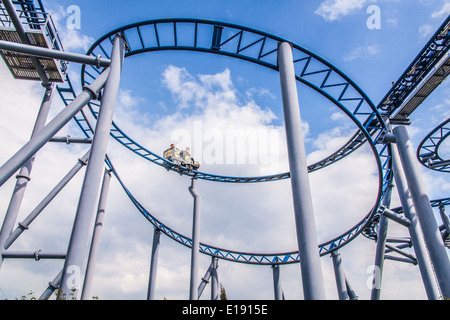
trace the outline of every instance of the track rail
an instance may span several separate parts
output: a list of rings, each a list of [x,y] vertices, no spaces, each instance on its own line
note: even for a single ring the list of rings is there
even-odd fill
[[[443,58],[450,48],[450,15],[447,18],[431,38],[421,51],[413,60],[396,82],[377,106],[380,110],[384,111],[390,116],[399,109],[408,97],[439,61]],[[408,116],[413,110],[405,110],[404,116]]]
[[[440,124],[429,133],[422,141],[419,145],[417,152],[417,157],[420,163],[426,167],[433,170],[441,172],[450,172],[450,160],[440,154],[439,149],[444,141],[449,138],[450,134],[450,118]]]
[[[148,52],[174,50],[205,52],[228,56],[258,64],[277,71],[277,46],[280,41],[293,42],[258,30],[232,24],[209,20],[191,19],[160,19],[140,22],[115,29],[97,40],[88,51],[88,54],[95,56],[103,55],[109,57],[113,34],[120,33],[124,34],[129,44],[126,57]],[[368,141],[374,146],[386,129],[384,122],[375,106],[359,87],[342,72],[324,59],[296,44],[292,44],[297,80],[321,94],[347,114],[355,123],[357,128],[351,139],[337,151],[320,161],[309,166],[310,172],[321,169],[347,156]],[[222,176],[198,171],[188,172],[183,168],[178,168],[128,135],[114,123],[110,134],[120,143],[138,155],[154,163],[180,173],[211,181],[242,183],[267,182],[289,178],[288,172],[268,176],[254,177],[244,177]],[[94,66],[82,66],[82,84],[87,85],[103,70]],[[90,103],[91,111],[96,117],[98,104]]]
[[[341,235],[322,244],[318,248],[320,255],[325,255],[347,244],[361,233],[378,209],[380,201],[386,189],[390,172],[390,158],[388,145],[380,142],[386,128],[383,119],[371,101],[352,81],[339,70],[326,61],[299,45],[292,44],[294,55],[297,80],[320,93],[350,117],[357,127],[355,134],[342,148],[326,158],[308,167],[310,172],[326,167],[344,158],[368,141],[375,158],[378,169],[379,188],[375,203],[369,213],[353,227]],[[264,66],[277,71],[277,51],[278,43],[287,40],[256,30],[240,26],[213,21],[192,19],[165,19],[146,21],[116,29],[101,38],[89,49],[88,54],[95,56],[104,55],[109,58],[108,54],[113,36],[118,33],[124,34],[128,41],[129,46],[126,57],[141,53],[162,50],[184,50],[206,52],[234,57]],[[155,164],[180,173],[209,181],[237,183],[251,183],[275,181],[290,178],[289,173],[258,177],[241,177],[221,176],[197,171],[189,172],[176,167],[170,162],[141,145],[130,137],[114,123],[110,135],[131,151]],[[298,251],[283,253],[251,253],[229,250],[202,243],[200,249],[203,253],[227,260],[252,264],[285,264],[298,262]],[[146,219],[170,238],[188,247],[191,247],[191,239],[175,231],[160,221],[135,198],[114,169],[113,171],[130,200]],[[68,78],[65,86],[58,86],[58,92],[66,105],[77,96],[71,83]],[[83,66],[82,75],[82,84],[86,85],[103,71],[95,66]],[[91,138],[93,130],[85,113],[81,112],[75,120],[86,136]],[[181,25],[194,30],[189,41],[181,41]],[[97,118],[99,102],[94,102],[89,105],[92,115]],[[160,36],[162,28],[170,29],[169,43]],[[108,164],[113,169],[112,163],[109,159]]]

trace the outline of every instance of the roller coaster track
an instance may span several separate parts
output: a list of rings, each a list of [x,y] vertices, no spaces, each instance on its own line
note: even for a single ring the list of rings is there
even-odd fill
[[[123,33],[130,44],[125,57],[142,53],[166,50],[179,50],[205,52],[233,57],[261,65],[277,71],[277,44],[282,41],[290,41],[257,30],[216,21],[193,19],[161,19],[141,22],[116,29],[102,37],[88,50],[88,54],[95,56],[102,55],[109,57],[108,52],[111,47],[111,40],[114,34]],[[299,45],[293,44],[294,59],[297,80],[321,94],[341,109],[354,121],[358,128],[352,138],[341,148],[331,155],[320,161],[309,166],[310,172],[323,168],[345,157],[357,149],[367,141],[371,141],[373,148],[385,129],[384,121],[375,106],[359,87],[355,84],[341,71],[333,66],[325,60]],[[134,140],[114,123],[111,134],[116,140],[130,150],[149,161],[172,170],[206,180],[223,182],[244,183],[265,182],[289,178],[289,172],[260,177],[242,177],[222,176],[196,171],[189,172],[183,168],[179,168]],[[94,66],[82,66],[82,84],[86,85],[103,70]],[[57,87],[64,101],[70,102],[76,96],[70,84],[66,88]],[[82,115],[76,119],[85,133],[92,134],[83,125],[84,120]],[[90,103],[91,112],[96,116],[98,109],[98,103]],[[380,146],[378,153],[385,150]]]
[[[226,249],[204,243],[200,243],[200,252],[204,254],[216,257],[225,260],[242,263],[264,265],[284,264],[299,263],[299,251],[294,251],[279,253],[252,253]],[[164,234],[173,240],[187,247],[192,248],[192,239],[174,230],[159,220],[137,200],[131,191],[127,187],[108,157],[107,164],[117,179],[130,200],[138,210],[154,227],[158,229]],[[333,251],[338,249],[345,245],[355,238],[365,227],[370,220],[370,214],[368,216],[340,236],[319,245],[318,251],[321,256],[327,255]]]
[[[376,227],[379,221],[380,216],[377,212],[377,214],[375,214],[372,220],[367,226],[362,233],[364,236],[372,240],[376,241],[377,237],[377,234]],[[437,208],[441,205],[445,206],[449,206],[450,204],[450,197],[446,198],[438,199],[435,200],[431,200],[430,203],[433,208]],[[399,215],[402,215],[404,212],[402,207],[397,207],[392,209],[390,209]]]
[[[450,118],[440,124],[425,137],[420,144],[417,151],[417,157],[420,163],[426,167],[440,172],[450,172],[450,160],[441,155],[439,151],[442,144],[450,135]]]
[[[126,57],[140,53],[162,50],[187,50],[221,54],[249,61],[277,71],[276,56],[278,42],[286,40],[252,29],[220,22],[192,19],[165,19],[147,21],[117,29],[104,36],[95,43],[87,53],[94,56],[103,55],[109,58],[108,53],[114,33],[123,33],[128,40],[129,46]],[[384,122],[373,104],[362,91],[341,72],[323,59],[298,45],[292,44],[297,73],[297,80],[320,93],[344,111],[357,125],[358,130],[345,146],[327,158],[308,167],[310,172],[323,168],[345,157],[365,143],[369,142],[376,159],[379,170],[379,189],[377,199],[372,209],[360,222],[343,234],[319,246],[321,256],[341,247],[356,237],[364,228],[378,208],[381,197],[386,189],[387,181],[390,171],[390,159],[387,145],[377,143],[385,130]],[[240,183],[250,183],[274,181],[289,178],[289,173],[259,177],[227,177],[195,171],[191,172],[181,169],[139,144],[113,123],[111,136],[134,153],[167,169],[209,181]],[[257,253],[246,253],[219,248],[201,243],[201,251],[206,254],[213,255],[223,259],[252,264],[281,264],[298,262],[298,252],[261,254]],[[119,177],[117,171],[113,170],[128,197],[140,212],[157,228],[170,238],[186,246],[191,246],[191,239],[173,230],[158,220],[137,200]],[[77,96],[68,77],[65,86],[58,86],[58,91],[66,106]],[[86,114],[82,112],[74,118],[86,136],[91,138],[93,131]],[[189,26],[194,30],[191,46],[182,45],[179,37],[180,25]],[[83,85],[90,84],[85,78],[94,79],[102,70],[94,66],[83,66],[82,81]],[[172,43],[164,44],[160,34],[163,27],[168,28],[173,32]],[[99,103],[94,101],[88,107],[95,118],[98,113]],[[153,45],[145,45],[151,42],[144,33],[144,27],[154,37]],[[208,41],[202,40],[205,36],[199,31],[206,28],[206,36],[213,36]],[[130,43],[130,37],[134,31],[138,43]],[[233,47],[229,47],[233,40],[236,42]],[[228,34],[228,38],[223,38],[222,34]],[[109,167],[114,168],[110,160]],[[202,41],[208,45],[201,46]]]
[[[163,19],[142,22],[116,29],[99,39],[87,53],[94,56],[103,55],[109,58],[113,35],[120,32],[126,37],[129,46],[126,57],[141,53],[164,50],[181,50],[205,52],[233,57],[261,65],[277,71],[277,43],[287,40],[256,30],[231,24],[208,20],[190,19]],[[391,173],[390,166],[389,146],[380,141],[386,129],[383,119],[375,106],[359,87],[355,84],[342,72],[320,57],[298,45],[292,44],[296,69],[296,79],[321,94],[348,115],[354,122],[358,129],[351,139],[342,148],[323,160],[309,166],[309,172],[321,169],[347,156],[368,141],[376,158],[379,171],[379,191],[374,207],[360,222],[342,235],[319,246],[319,254],[324,255],[347,244],[366,228],[373,219],[385,190]],[[110,135],[128,149],[154,163],[174,171],[209,181],[248,183],[274,181],[289,178],[289,173],[260,177],[229,177],[197,172],[190,172],[177,168],[170,162],[142,146],[127,135],[114,123]],[[298,262],[298,251],[283,253],[247,253],[219,248],[201,243],[201,252],[231,261],[254,264],[281,264]],[[157,219],[137,200],[123,182],[108,157],[106,161],[132,203],[153,225],[169,237],[186,246],[191,247],[191,239],[173,230]],[[67,105],[75,98],[76,94],[68,75],[65,84],[57,87],[63,101]],[[83,110],[74,119],[86,136],[90,138],[94,132]],[[83,66],[82,82],[85,86],[103,70],[94,66]],[[99,104],[95,102],[88,105],[95,118],[98,113]],[[182,27],[191,28],[190,36],[183,39]],[[162,34],[171,35],[163,38]]]
[[[390,117],[392,121],[404,121],[433,91],[450,73],[450,62],[448,52],[450,45],[450,17],[449,15],[417,56],[413,60],[378,105],[377,108],[385,112]]]

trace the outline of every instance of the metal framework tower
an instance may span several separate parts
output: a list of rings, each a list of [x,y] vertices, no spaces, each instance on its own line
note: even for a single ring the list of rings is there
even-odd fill
[[[134,206],[155,227],[147,299],[154,299],[161,234],[191,249],[191,265],[189,298],[196,301],[201,296],[207,283],[211,281],[211,300],[218,299],[219,259],[272,267],[275,300],[284,299],[280,275],[282,265],[296,263],[300,264],[305,299],[326,299],[320,257],[328,254],[332,257],[339,299],[345,300],[358,298],[344,272],[340,249],[361,234],[377,242],[375,265],[379,271],[374,280],[381,281],[384,258],[418,264],[429,300],[450,296],[450,264],[447,253],[450,225],[445,209],[450,199],[430,200],[423,186],[414,153],[405,128],[406,119],[449,73],[448,54],[450,36],[449,17],[377,107],[362,90],[340,70],[312,52],[283,38],[250,28],[216,21],[195,19],[166,19],[143,21],[113,30],[96,41],[85,55],[65,52],[50,16],[45,11],[41,2],[3,0],[0,5],[0,54],[15,78],[41,81],[46,90],[31,139],[0,167],[0,187],[18,171],[16,185],[0,231],[0,265],[7,258],[64,259],[64,267],[40,297],[47,298],[58,288],[58,298],[65,298],[72,294],[83,299],[89,298],[110,180],[114,176]],[[136,54],[163,50],[179,50],[204,52],[236,58],[278,71],[280,78],[290,171],[269,176],[253,177],[221,176],[179,166],[140,145],[112,121],[123,68],[126,64],[126,58]],[[226,183],[262,183],[290,178],[291,184],[298,248],[290,252],[261,254],[228,250],[200,242],[201,196],[196,187],[198,181]],[[378,190],[373,208],[347,232],[322,244],[318,244],[308,173],[324,168],[347,156],[365,144],[369,146],[377,164]],[[193,198],[192,237],[177,232],[151,214],[124,184],[107,153],[110,136],[135,154],[170,171],[184,174],[192,180],[189,191]],[[76,122],[86,137],[69,139],[73,142],[90,144],[90,149],[27,217],[14,228],[36,154],[48,141],[65,141],[55,134],[72,119]],[[301,124],[301,113],[297,91],[298,82],[319,93],[343,111],[355,124],[356,130],[351,139],[338,150],[317,163],[307,166]],[[67,252],[60,253],[8,251],[10,247],[63,188],[84,166],[86,169]],[[420,163],[443,172],[448,168],[448,161],[438,155],[438,148],[449,135],[446,120],[423,141],[417,154]],[[388,219],[407,227],[411,237],[394,246],[388,235]],[[68,62],[82,64],[82,93],[76,93],[66,72]],[[67,107],[46,124],[50,106],[56,90]],[[199,278],[199,254],[211,255],[211,263],[203,278]],[[390,209],[390,201],[395,182],[402,204],[402,208]],[[173,37],[163,45],[158,31],[163,25],[173,30]],[[188,26],[195,31],[181,46],[182,28]],[[433,215],[432,207],[440,207],[443,225],[439,226]],[[96,121],[92,124],[82,108],[89,107]],[[372,299],[380,299],[380,286],[372,289]],[[411,245],[414,249],[416,257],[401,250]],[[390,256],[391,251],[402,257]]]

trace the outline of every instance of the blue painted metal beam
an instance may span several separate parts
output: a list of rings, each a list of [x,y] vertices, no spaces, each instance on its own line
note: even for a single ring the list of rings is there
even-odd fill
[[[443,172],[450,172],[450,160],[443,156],[439,151],[439,149],[443,142],[450,137],[450,117],[431,131],[421,142],[417,150],[417,157],[420,163],[426,167],[436,171]]]

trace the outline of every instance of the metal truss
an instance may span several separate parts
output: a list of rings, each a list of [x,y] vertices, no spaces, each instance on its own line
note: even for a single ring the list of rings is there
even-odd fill
[[[162,50],[182,50],[206,52],[225,55],[255,63],[274,70],[278,70],[276,59],[278,43],[286,40],[263,32],[241,26],[233,25],[215,21],[192,19],[165,19],[140,22],[117,29],[102,37],[88,50],[88,54],[97,57],[104,55],[109,60],[108,51],[111,45],[111,37],[117,32],[124,34],[129,44],[125,57],[147,52]],[[337,237],[320,245],[319,250],[320,255],[325,255],[340,248],[355,238],[364,228],[378,208],[380,200],[387,186],[387,179],[390,173],[390,159],[388,145],[382,143],[382,137],[385,132],[384,122],[373,104],[359,88],[339,70],[321,58],[299,45],[292,44],[296,65],[296,79],[320,93],[344,111],[354,122],[358,129],[352,138],[339,150],[321,161],[307,167],[309,172],[316,171],[344,158],[368,141],[376,158],[379,171],[379,190],[377,199],[371,211],[353,227]],[[128,149],[151,162],[178,173],[209,181],[237,183],[253,183],[274,181],[291,178],[289,172],[275,175],[258,177],[241,177],[221,176],[177,167],[172,163],[141,145],[130,137],[113,122],[111,136]],[[299,262],[298,252],[261,254],[232,251],[202,244],[201,251],[206,254],[218,256],[223,259],[254,264],[280,264]],[[192,241],[159,221],[135,199],[131,193],[121,181],[122,187],[136,207],[143,215],[166,235],[184,245],[190,246]],[[102,72],[102,68],[92,64],[82,68],[82,85],[88,85],[95,76]],[[66,105],[76,97],[72,84],[69,79],[66,86],[58,86],[59,93]],[[83,111],[74,118],[87,137],[91,137],[93,132],[86,115]],[[89,105],[92,115],[97,118],[99,103],[91,102]],[[189,35],[188,39],[181,39],[181,35]],[[164,39],[161,35],[164,28],[166,32]],[[190,29],[193,33],[186,32],[185,28]],[[117,171],[113,170],[117,178]],[[168,26],[170,31],[167,35]]]
[[[446,159],[439,153],[439,149],[442,144],[450,135],[450,118],[449,118],[434,129],[425,137],[419,145],[417,152],[417,157],[420,163],[426,167],[433,170],[441,172],[450,172],[450,159]]]
[[[441,71],[444,75],[437,73],[437,75],[441,80],[435,81],[419,101],[415,102],[406,110],[398,110],[405,109],[404,103],[411,94],[427,76],[429,72],[433,70],[434,66],[447,54],[450,46],[450,15],[444,22],[431,38],[421,51],[395,83],[378,105],[377,107],[391,117],[395,112],[399,115],[396,120],[406,119],[414,110],[440,83],[447,76],[449,71],[448,66],[445,66]]]
[[[141,22],[118,28],[105,35],[95,42],[87,53],[93,56],[107,56],[111,45],[111,37],[117,32],[124,33],[129,45],[126,57],[146,52],[169,50],[177,50],[205,52],[233,57],[261,65],[277,71],[277,43],[291,41],[257,30],[241,26],[216,21],[195,19],[161,19]],[[358,129],[352,138],[342,147],[330,156],[309,166],[310,172],[323,168],[347,156],[369,140],[373,148],[385,129],[384,121],[375,106],[359,87],[341,71],[319,56],[296,44],[292,44],[296,74],[296,79],[319,93],[341,109],[354,121]],[[240,177],[222,176],[196,171],[189,172],[183,168],[179,168],[130,137],[114,123],[111,135],[120,143],[138,155],[154,163],[174,171],[210,181],[241,183],[263,182],[286,179],[290,176],[290,172],[258,177]],[[91,65],[82,68],[82,85],[88,84],[101,72],[101,68]],[[61,96],[65,99],[65,91],[70,93],[71,87],[58,86]],[[90,103],[91,110],[95,117],[98,105]],[[89,135],[89,128],[80,127]],[[380,147],[380,151],[375,151],[381,156],[384,149]],[[68,99],[72,99],[74,94],[68,93]],[[79,117],[78,121],[80,125],[84,120]]]
[[[261,265],[286,264],[299,263],[299,251],[293,251],[282,253],[252,253],[226,249],[203,243],[200,243],[200,251],[205,254],[225,260],[236,262]],[[192,239],[176,231],[165,224],[158,219],[136,199],[132,192],[128,188],[120,177],[117,171],[108,156],[107,163],[109,168],[119,182],[127,196],[137,209],[154,227],[173,240],[189,248],[192,246]],[[366,217],[344,234],[319,245],[319,254],[323,256],[337,250],[347,244],[357,236],[365,227],[368,222],[371,221],[370,217]]]
[[[384,212],[385,208],[386,207],[380,207],[380,208],[374,216],[370,223],[367,226],[362,233],[362,235],[372,240],[376,241],[377,239],[377,231],[376,229],[379,222],[380,218]],[[438,208],[443,205],[444,206],[449,206],[450,204],[450,196],[449,198],[435,199],[430,202],[432,207],[434,208]],[[401,216],[405,213],[402,206],[391,209],[389,209],[397,214],[397,215]]]
[[[25,220],[7,237],[2,240],[5,250],[1,251],[2,258],[66,259],[66,264],[82,265],[81,249],[75,246],[87,235],[86,216],[73,224],[78,223],[77,241],[71,251],[72,239],[67,253],[29,253],[11,252],[5,251],[31,223],[64,186],[87,162],[91,162],[85,178],[91,182],[83,185],[80,203],[90,210],[78,207],[77,212],[92,212],[96,204],[90,191],[92,184],[100,187],[101,181],[97,179],[105,157],[106,167],[98,210],[101,212],[106,178],[111,172],[116,177],[129,199],[137,209],[155,228],[154,242],[161,232],[173,240],[191,249],[213,257],[213,262],[208,270],[217,281],[217,259],[256,265],[272,265],[279,279],[279,265],[300,262],[300,251],[280,253],[252,253],[229,250],[198,242],[198,234],[190,238],[177,232],[159,220],[139,202],[125,184],[106,152],[107,134],[96,134],[82,106],[87,105],[96,122],[102,122],[102,128],[107,128],[113,118],[101,121],[101,110],[105,110],[105,106],[113,107],[114,95],[117,91],[120,78],[121,59],[141,53],[168,50],[197,51],[227,56],[250,62],[280,72],[277,58],[280,43],[291,45],[292,50],[296,81],[305,85],[317,92],[334,104],[352,120],[357,128],[355,134],[346,144],[333,154],[307,168],[308,172],[316,171],[344,158],[368,142],[378,167],[378,192],[375,203],[367,215],[352,228],[336,238],[319,245],[318,250],[320,256],[332,254],[340,297],[344,299],[356,297],[342,271],[338,249],[346,245],[361,233],[369,239],[379,241],[379,222],[388,217],[408,227],[411,221],[401,216],[402,208],[388,209],[394,172],[392,168],[393,156],[388,136],[390,132],[385,123],[383,116],[389,116],[401,106],[404,100],[418,85],[417,79],[425,75],[437,62],[448,47],[448,19],[422,52],[377,108],[360,88],[341,71],[325,60],[305,48],[290,41],[255,29],[217,21],[194,19],[161,19],[141,22],[118,28],[100,38],[88,51],[89,59],[59,52],[57,48],[32,53],[30,47],[29,55],[35,57],[65,56],[68,60],[87,64],[82,66],[82,78],[83,92],[77,95],[67,74],[64,85],[57,85],[57,90],[67,108],[61,112],[67,120],[74,119],[87,139],[73,139],[81,143],[90,143],[95,139],[97,143],[95,152],[90,150]],[[229,183],[253,183],[274,181],[291,178],[291,172],[261,177],[240,177],[222,176],[196,171],[190,172],[173,164],[137,142],[112,122],[111,136],[134,153],[168,170],[180,173],[192,178],[191,193],[194,197],[194,217],[196,212],[194,185],[196,179]],[[47,141],[70,141],[70,137],[60,138],[53,136],[58,130],[57,125],[47,126],[47,132],[17,152],[24,159],[32,155]],[[390,242],[401,242],[399,246],[381,244],[384,253],[397,252],[401,257],[385,255],[388,259],[419,264],[419,259],[401,250],[412,245],[412,239],[389,239]],[[33,1],[15,1],[23,10],[23,17],[30,26],[35,25],[36,19],[35,12],[44,11],[41,0],[35,8]],[[450,229],[450,223],[444,207],[450,203],[450,198],[431,201],[431,207],[439,206],[445,225],[440,227],[443,239],[448,247]],[[436,154],[440,144],[448,136],[447,121],[423,140],[430,138],[434,149],[422,143],[428,151]],[[10,163],[18,162],[13,158],[0,168],[1,186],[5,181],[20,165],[10,168]],[[64,268],[47,290],[49,294],[67,280],[68,274]],[[284,296],[277,284],[276,297]],[[109,94],[98,95],[103,86]],[[23,50],[19,47],[3,50]],[[434,135],[438,130],[440,135],[437,140]],[[18,179],[30,179],[20,175]],[[86,282],[92,277],[86,274]],[[191,276],[191,294],[193,281]]]

